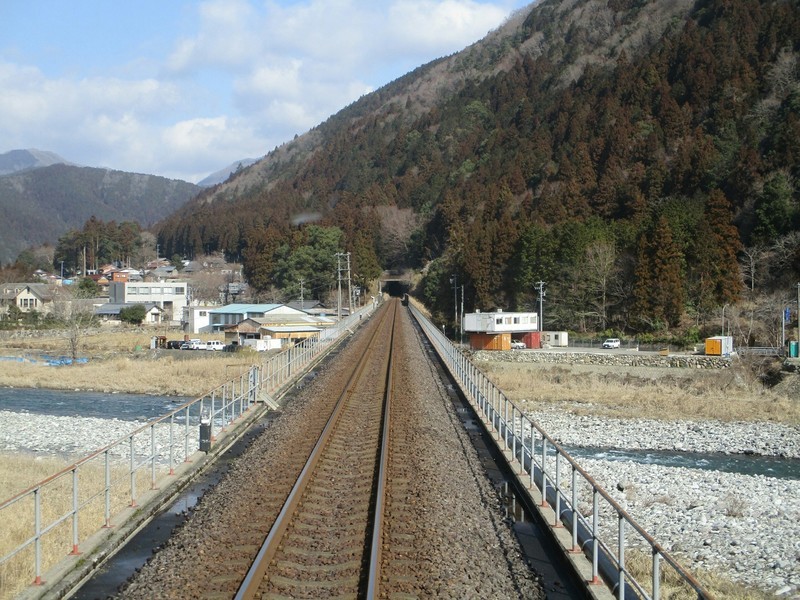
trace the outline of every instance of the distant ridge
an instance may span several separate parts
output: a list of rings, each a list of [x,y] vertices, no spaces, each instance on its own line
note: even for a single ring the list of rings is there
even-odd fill
[[[210,187],[224,182],[234,173],[239,170],[247,167],[255,163],[258,159],[247,158],[237,161],[226,167],[211,174],[197,183],[198,186],[205,187]]]
[[[46,166],[25,168],[17,172],[0,176],[0,263],[4,264],[14,260],[23,249],[46,244],[56,246],[60,236],[72,229],[79,229],[93,216],[102,221],[134,221],[146,228],[165,216],[171,214],[203,189],[188,182],[150,175],[124,172],[101,168],[79,167],[66,164],[53,164]]]
[[[0,155],[0,176],[12,174],[24,170],[49,166],[56,164],[62,164],[76,166],[75,163],[70,162],[53,152],[34,149],[15,149]]]

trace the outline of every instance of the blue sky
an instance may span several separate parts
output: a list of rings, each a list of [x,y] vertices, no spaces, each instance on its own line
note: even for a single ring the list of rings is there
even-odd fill
[[[75,163],[166,176],[195,182],[241,158],[257,158],[326,119],[346,105],[420,65],[468,46],[502,24],[511,12],[529,3],[522,0],[210,0],[206,1],[138,0],[131,2],[100,0],[0,0],[0,153],[23,147],[52,151]]]

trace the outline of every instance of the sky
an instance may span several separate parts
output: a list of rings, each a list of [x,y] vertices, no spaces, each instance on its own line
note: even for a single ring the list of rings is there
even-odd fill
[[[531,0],[70,0],[0,0],[0,154],[17,148],[51,151],[76,164],[158,175],[194,182],[243,158],[257,158],[315,126],[355,100],[427,62],[457,52],[499,27],[513,11],[527,5]]]

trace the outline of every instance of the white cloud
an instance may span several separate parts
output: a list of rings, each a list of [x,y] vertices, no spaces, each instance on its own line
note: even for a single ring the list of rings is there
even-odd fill
[[[416,48],[425,54],[438,52],[449,53],[460,49],[484,36],[490,29],[500,25],[507,14],[506,10],[490,4],[483,4],[468,0],[447,0],[439,2],[432,0],[399,0],[393,3],[389,13],[389,39],[402,41],[403,46]]]
[[[119,73],[132,73],[125,64],[104,76],[74,79],[66,75],[48,76],[38,67],[0,61],[0,136],[6,149],[33,147],[56,151],[69,160],[89,165],[160,174],[194,181],[240,158],[264,155],[269,150],[314,126],[364,94],[427,61],[461,49],[500,24],[515,0],[480,2],[473,0],[395,0],[365,3],[354,0],[310,0],[291,2],[244,0],[210,0],[197,5],[196,22],[186,19],[196,29],[175,39],[168,56],[143,55],[136,64],[153,66],[141,77],[122,78]]]

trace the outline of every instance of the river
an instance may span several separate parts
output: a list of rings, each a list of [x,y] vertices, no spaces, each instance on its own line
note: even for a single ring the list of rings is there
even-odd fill
[[[106,418],[135,421],[144,421],[161,416],[175,409],[190,398],[126,394],[108,394],[99,392],[67,391],[40,389],[0,388],[0,410],[59,416]],[[612,461],[632,461],[638,463],[711,470],[749,475],[759,475],[788,479],[800,479],[800,460],[768,456],[732,454],[676,452],[648,450],[627,450],[607,448],[565,447],[566,451],[580,462],[581,457]]]

